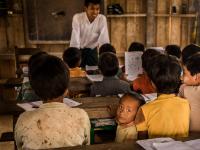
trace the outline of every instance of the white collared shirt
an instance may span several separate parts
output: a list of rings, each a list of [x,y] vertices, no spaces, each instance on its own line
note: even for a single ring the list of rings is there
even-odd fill
[[[110,43],[108,32],[106,17],[104,15],[100,14],[97,16],[93,22],[90,22],[87,16],[86,12],[82,12],[84,13],[79,13],[74,15],[72,25],[72,32],[70,44],[70,47],[85,48],[89,48],[93,49],[98,46],[100,46],[106,43]]]

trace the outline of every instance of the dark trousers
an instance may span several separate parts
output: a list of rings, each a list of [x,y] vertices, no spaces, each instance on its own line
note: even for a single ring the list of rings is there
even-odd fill
[[[98,64],[98,55],[97,48],[93,49],[87,48],[83,48],[85,49],[81,49],[82,56],[81,60],[82,58],[81,63],[81,67],[84,68],[87,66],[85,65],[92,66],[97,66]]]

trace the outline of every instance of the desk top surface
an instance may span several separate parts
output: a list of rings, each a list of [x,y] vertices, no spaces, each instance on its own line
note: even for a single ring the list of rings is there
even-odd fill
[[[91,119],[98,118],[110,118],[115,117],[109,111],[109,106],[111,106],[111,105],[116,108],[119,102],[119,98],[117,97],[89,97],[85,98],[78,98],[72,99],[78,102],[83,103],[77,108],[81,108],[85,110],[88,114]],[[24,110],[16,105],[18,103],[15,101],[9,101],[3,102],[5,101],[0,101],[0,114],[9,114],[16,115],[21,113],[25,111]]]
[[[136,141],[129,141],[131,142],[123,143],[114,143],[100,144],[84,146],[80,146],[72,147],[63,148],[53,149],[54,150],[84,150],[82,149],[89,150],[96,150],[94,149],[99,150],[144,150],[140,145],[136,144]],[[186,138],[180,138],[175,140],[186,141],[197,139],[199,139],[200,137],[200,133],[196,133],[192,132],[191,134],[190,132],[190,136]]]

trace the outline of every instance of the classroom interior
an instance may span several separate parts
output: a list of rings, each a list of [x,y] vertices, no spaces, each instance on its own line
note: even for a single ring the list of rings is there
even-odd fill
[[[16,149],[14,138],[14,128],[18,117],[24,110],[16,104],[20,101],[18,97],[19,90],[26,76],[18,70],[27,66],[29,57],[37,51],[44,51],[50,54],[58,57],[62,59],[63,52],[69,47],[72,28],[72,18],[75,13],[84,11],[84,0],[74,0],[72,1],[66,0],[0,0],[0,150],[12,150]],[[164,49],[167,45],[172,44],[178,45],[182,49],[186,46],[192,43],[200,45],[200,0],[102,0],[101,7],[101,14],[106,15],[110,42],[116,48],[116,53],[120,66],[125,65],[125,54],[133,41],[143,43],[146,48],[153,48]],[[117,96],[105,97],[90,97],[89,92],[90,85],[92,84],[91,77],[83,77],[79,78],[70,78],[69,89],[69,98],[74,100],[72,105],[76,107],[82,108],[87,112],[91,122],[91,146],[77,147],[73,149],[134,149],[138,150],[143,149],[133,141],[123,144],[118,144],[114,143],[116,128],[116,124],[111,121],[116,116],[109,111],[111,105],[116,111],[120,98]],[[108,8],[115,4],[119,5],[122,12],[110,12]],[[200,138],[200,133],[194,133],[190,139],[195,139]],[[109,124],[101,126],[105,122]],[[61,148],[66,150],[69,148]]]

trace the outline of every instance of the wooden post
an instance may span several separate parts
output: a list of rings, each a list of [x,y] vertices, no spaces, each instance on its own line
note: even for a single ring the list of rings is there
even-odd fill
[[[196,11],[198,14],[197,22],[198,20],[197,25],[197,33],[196,37],[197,35],[196,39],[196,43],[200,45],[200,0],[195,0],[195,3],[194,1]]]
[[[147,38],[146,43],[147,47],[151,47],[155,46],[155,26],[156,28],[155,21],[155,15],[154,17],[155,12],[155,8],[156,4],[155,0],[147,0],[147,7],[148,5],[147,10]]]

